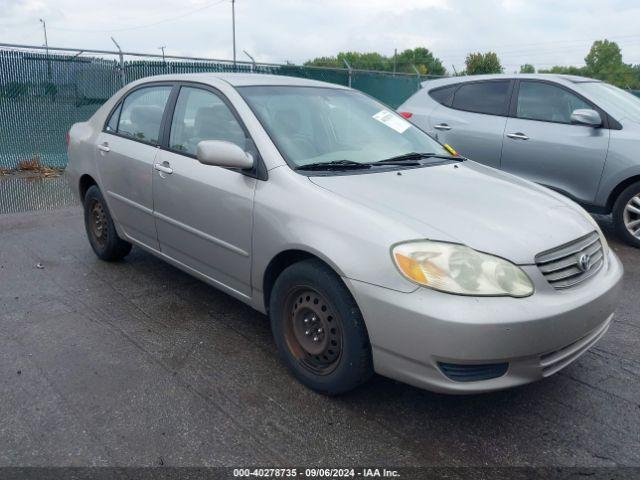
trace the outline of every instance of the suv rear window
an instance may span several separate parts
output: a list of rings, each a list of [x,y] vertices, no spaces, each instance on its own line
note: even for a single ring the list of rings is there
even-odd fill
[[[455,90],[458,88],[459,84],[455,85],[441,88],[439,88],[429,91],[429,95],[437,102],[446,106],[451,106],[451,104]]]
[[[452,107],[456,109],[479,113],[497,115],[502,115],[506,114],[507,106],[507,97],[509,90],[510,81],[490,81],[464,84],[458,88],[454,95]]]

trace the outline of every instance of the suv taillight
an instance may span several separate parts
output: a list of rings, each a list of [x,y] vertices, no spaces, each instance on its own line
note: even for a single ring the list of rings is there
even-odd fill
[[[414,115],[410,112],[399,112],[400,115],[407,119],[411,118]]]

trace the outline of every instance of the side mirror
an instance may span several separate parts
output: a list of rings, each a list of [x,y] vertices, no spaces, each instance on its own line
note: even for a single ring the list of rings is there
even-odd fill
[[[602,120],[599,113],[597,111],[590,109],[577,109],[572,112],[571,117],[571,123],[578,124],[595,127],[598,127],[602,125]]]
[[[252,155],[244,151],[236,144],[226,141],[204,140],[197,143],[197,150],[196,154],[197,158],[202,164],[230,168],[249,169],[253,167],[254,161]]]

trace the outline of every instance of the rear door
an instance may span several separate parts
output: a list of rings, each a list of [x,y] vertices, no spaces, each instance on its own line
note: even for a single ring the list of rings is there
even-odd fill
[[[252,154],[257,164],[258,154],[249,136],[229,102],[215,89],[193,85],[181,85],[172,113],[167,120],[166,145],[159,153],[154,166],[153,184],[155,217],[161,251],[173,259],[195,270],[221,286],[245,297],[251,294],[250,278],[253,200],[257,179],[239,170],[201,164],[196,158],[197,143],[204,140],[215,140],[232,142]]]
[[[158,244],[153,211],[152,176],[154,161],[159,150],[160,129],[165,109],[172,87],[168,84],[156,84],[137,88],[129,93],[112,112],[103,131],[98,136],[96,147],[97,162],[103,193],[108,203],[111,214],[127,236],[154,249],[158,249]]]
[[[503,138],[512,86],[512,80],[488,80],[484,81],[461,83],[453,92],[435,90],[429,94],[442,104],[432,112],[430,118],[430,130],[436,133],[436,138],[441,142],[449,144],[465,156],[474,160],[492,167],[499,168]]]
[[[527,80],[519,80],[511,107],[511,117],[507,120],[502,157],[502,169],[562,192],[583,203],[592,203],[595,197],[606,159],[609,140],[609,132],[608,128],[571,124],[571,112],[576,109],[599,109],[567,87],[549,81]]]

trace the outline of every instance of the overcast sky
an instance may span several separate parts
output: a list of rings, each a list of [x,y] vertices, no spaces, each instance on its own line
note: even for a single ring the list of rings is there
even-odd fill
[[[239,59],[246,59],[241,50],[248,50],[258,61],[299,63],[318,56],[332,55],[343,50],[376,51],[389,55],[395,50],[423,46],[432,49],[450,71],[452,63],[458,69],[463,68],[465,53],[492,49],[498,53],[507,71],[515,71],[521,63],[533,63],[537,68],[560,64],[581,65],[593,40],[607,38],[617,41],[622,48],[624,62],[640,64],[640,0],[562,0],[554,1],[506,0],[236,0],[237,51]],[[39,45],[45,43],[39,17],[47,21],[49,42],[52,46],[112,49],[111,34],[128,51],[159,53],[158,47],[164,45],[168,54],[231,58],[231,0],[0,0],[0,42]]]

